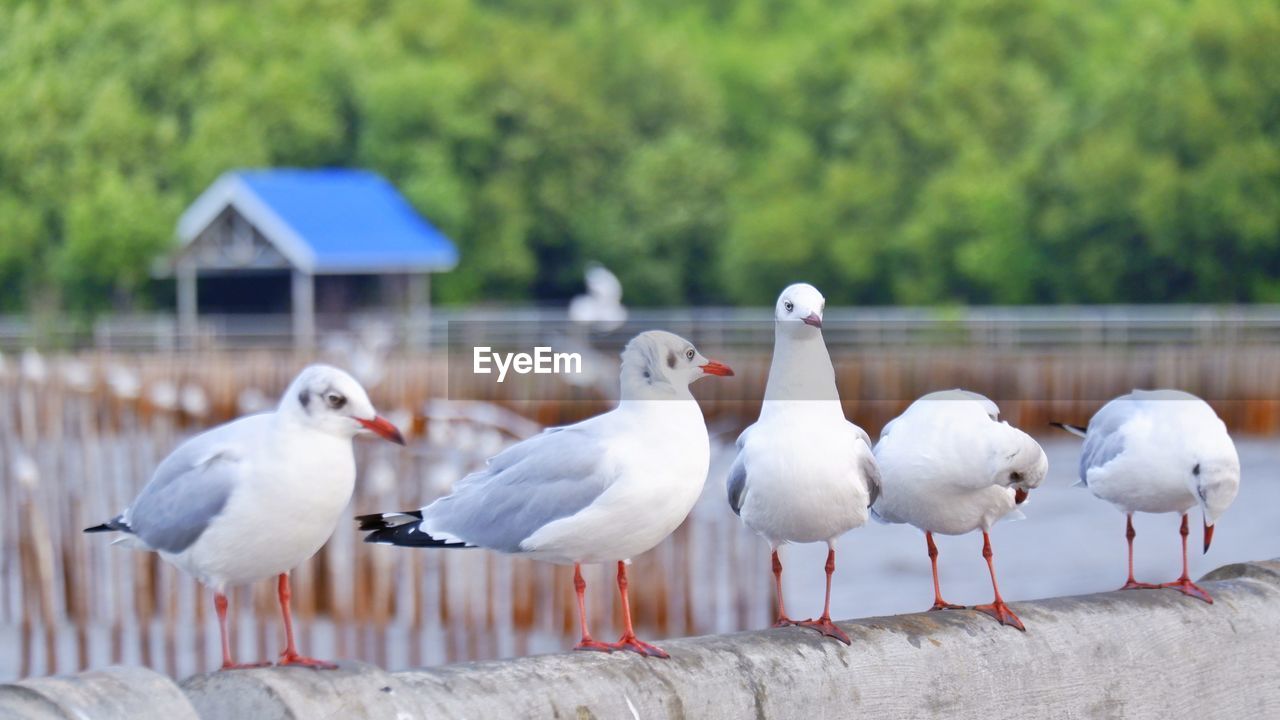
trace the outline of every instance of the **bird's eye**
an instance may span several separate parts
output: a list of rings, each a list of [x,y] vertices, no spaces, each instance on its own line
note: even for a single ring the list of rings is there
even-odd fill
[[[784,309],[789,313],[794,310],[794,303],[790,301],[784,301]]]
[[[1023,480],[1023,475],[1017,471],[1013,471],[1010,475],[1010,480],[1013,482],[1018,482]]]
[[[328,393],[325,397],[326,402],[331,409],[339,409],[345,406],[347,399],[342,395],[338,393]]]
[[[1199,463],[1197,463],[1193,468],[1192,472],[1194,476],[1199,476],[1201,471],[1201,467]]]
[[[691,348],[687,349],[685,355],[688,360],[692,361],[695,356],[695,351]]]

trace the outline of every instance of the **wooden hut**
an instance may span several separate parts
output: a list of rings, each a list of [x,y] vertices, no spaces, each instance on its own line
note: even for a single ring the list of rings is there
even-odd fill
[[[318,312],[327,318],[339,318],[361,310],[401,310],[422,316],[429,312],[429,280],[431,273],[447,271],[457,264],[458,254],[454,244],[411,206],[389,182],[373,172],[347,169],[264,169],[227,172],[198,197],[180,218],[176,232],[181,243],[168,268],[176,278],[179,331],[184,338],[195,337],[200,314],[255,316],[291,314],[294,343],[305,348],[314,344]]]

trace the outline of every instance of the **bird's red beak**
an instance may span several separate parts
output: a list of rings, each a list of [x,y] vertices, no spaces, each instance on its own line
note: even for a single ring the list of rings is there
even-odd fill
[[[720,376],[733,376],[734,372],[729,366],[715,361],[710,361],[700,367],[705,374]]]
[[[368,420],[360,418],[355,418],[364,428],[391,442],[404,446],[405,442],[403,436],[396,426],[384,418],[376,415],[373,420]]]
[[[1028,495],[1028,491],[1022,488],[1015,488],[1015,505],[1021,505],[1027,499]]]
[[[1205,554],[1209,550],[1213,535],[1215,526],[1209,525],[1206,523],[1204,526],[1204,536],[1203,551]]]
[[[822,328],[822,318],[816,313],[811,313],[802,320],[807,325],[820,329]]]

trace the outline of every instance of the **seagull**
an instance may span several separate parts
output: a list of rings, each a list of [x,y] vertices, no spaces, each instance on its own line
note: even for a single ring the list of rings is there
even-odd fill
[[[467,548],[478,547],[573,567],[582,636],[575,650],[628,651],[666,659],[666,652],[635,637],[629,605],[626,563],[655,546],[681,524],[699,497],[708,473],[710,454],[708,433],[702,413],[688,385],[706,375],[733,376],[730,367],[703,357],[689,341],[665,331],[647,331],[632,339],[622,352],[620,401],[615,409],[573,425],[553,428],[513,445],[489,460],[487,467],[458,481],[450,494],[417,511],[365,515],[357,518],[368,542],[413,547]],[[596,642],[588,631],[581,564],[617,562],[617,583],[624,615],[624,630],[618,643]]]
[[[352,494],[356,473],[352,438],[368,431],[403,446],[404,440],[394,425],[377,415],[364,389],[350,375],[332,366],[314,365],[304,369],[290,385],[275,411],[243,417],[188,439],[160,463],[147,485],[123,513],[84,532],[124,532],[117,543],[140,550],[153,551],[212,590],[220,628],[224,670],[265,666],[271,663],[237,664],[232,660],[227,630],[227,589],[275,576],[287,642],[278,664],[331,668],[336,666],[299,654],[293,636],[288,572],[310,557],[328,540]]]
[[[587,293],[573,297],[568,308],[568,316],[571,322],[585,324],[604,333],[618,329],[627,319],[628,311],[621,301],[623,291],[621,283],[616,275],[598,263],[588,263],[584,275]]]
[[[849,645],[849,637],[830,620],[831,579],[835,569],[835,541],[840,535],[867,522],[868,510],[878,492],[879,474],[868,434],[845,418],[835,384],[834,369],[821,333],[825,299],[813,285],[798,283],[785,288],[775,306],[775,346],[760,417],[737,438],[737,455],[726,482],[729,505],[746,525],[770,542],[778,608],[774,627],[805,626]],[[827,542],[826,597],[822,616],[816,620],[794,621],[787,616],[783,600],[779,546],[789,543]]]
[[[945,602],[941,596],[937,567],[938,552],[932,534],[961,535],[980,528],[983,535],[983,555],[987,562],[994,592],[994,602],[973,608],[990,615],[1003,624],[1025,631],[1024,625],[1002,599],[996,579],[989,533],[993,525],[1002,518],[1019,518],[1029,491],[1039,486],[1048,472],[1048,461],[1040,445],[1026,433],[1000,420],[997,404],[978,393],[957,389],[927,394],[910,405],[904,413],[886,425],[874,450],[881,472],[881,493],[872,510],[877,519],[890,523],[908,523],[924,531],[932,569],[935,600],[930,610],[959,609],[963,607]]]
[[[1060,423],[1052,423],[1085,439],[1079,470],[1081,484],[1126,514],[1126,538],[1128,545],[1128,579],[1121,589],[1172,588],[1212,604],[1209,594],[1190,580],[1187,547],[1189,509],[1199,504],[1203,517],[1203,552],[1209,551],[1215,524],[1236,497],[1240,481],[1240,460],[1225,425],[1206,402],[1190,393],[1169,389],[1147,391],[1137,390],[1109,401],[1090,420],[1086,428]],[[1177,580],[1159,585],[1136,582],[1133,570],[1133,512],[1181,513],[1182,573]]]

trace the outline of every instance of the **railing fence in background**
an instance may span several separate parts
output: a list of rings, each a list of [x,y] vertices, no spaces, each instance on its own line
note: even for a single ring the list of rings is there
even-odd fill
[[[1280,344],[1280,305],[1218,306],[1193,305],[1161,306],[1057,306],[914,308],[833,307],[827,311],[824,335],[832,347],[923,345],[970,345],[990,347],[1208,345]],[[195,338],[183,337],[172,314],[104,316],[92,321],[0,316],[0,351],[14,351],[28,347],[130,351],[166,351],[184,347],[233,349],[254,348],[290,348],[293,344],[291,317],[285,314],[202,315]],[[568,313],[562,308],[514,307],[456,309],[445,307],[419,317],[380,313],[316,316],[320,336],[360,335],[372,328],[391,347],[414,350],[444,347],[448,343],[450,323],[491,324],[507,333],[525,327],[531,341],[544,339],[537,326],[565,323]],[[634,308],[619,332],[629,333],[676,324],[736,346],[765,347],[773,340],[767,326],[773,314],[766,308]]]

